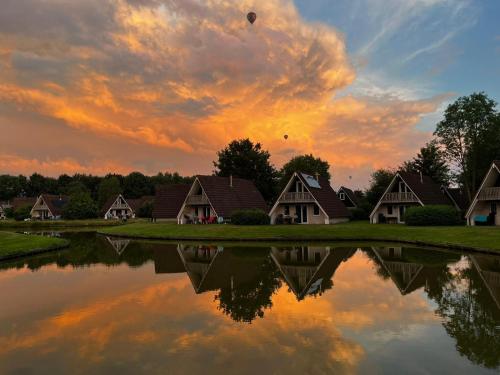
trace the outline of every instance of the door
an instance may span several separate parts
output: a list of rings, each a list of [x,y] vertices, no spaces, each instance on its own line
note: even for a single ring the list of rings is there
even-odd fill
[[[308,218],[307,205],[296,205],[296,209],[297,223],[306,223],[308,222]]]
[[[399,221],[400,223],[404,223],[404,217],[406,209],[406,206],[399,206]]]
[[[491,209],[492,223],[490,224],[495,225],[497,224],[497,204],[496,202],[492,202],[491,205]]]

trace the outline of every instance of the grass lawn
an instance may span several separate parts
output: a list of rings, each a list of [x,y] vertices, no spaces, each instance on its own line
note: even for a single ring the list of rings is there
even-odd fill
[[[19,229],[25,228],[29,229],[62,228],[67,228],[76,227],[80,228],[87,227],[115,226],[124,224],[119,220],[89,219],[91,220],[55,220],[33,221],[24,221],[4,220],[0,220],[0,230]]]
[[[101,228],[100,233],[130,237],[175,240],[223,240],[227,241],[250,240],[292,241],[297,240],[346,240],[407,241],[423,244],[461,248],[493,250],[500,251],[500,228],[490,227],[410,227],[402,225],[376,225],[365,222],[352,222],[347,224],[329,225],[299,225],[277,226],[244,226],[222,225],[178,225],[170,223],[133,223],[117,227]]]
[[[28,235],[9,232],[4,232],[0,231],[0,259],[16,256],[27,255],[31,253],[41,252],[63,247],[68,245],[68,241],[62,239],[49,237],[45,237],[34,235]]]

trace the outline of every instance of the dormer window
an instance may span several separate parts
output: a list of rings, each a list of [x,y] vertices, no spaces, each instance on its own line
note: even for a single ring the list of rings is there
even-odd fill
[[[399,192],[401,193],[403,193],[407,192],[407,188],[406,184],[402,181],[400,181],[399,184]]]
[[[344,201],[345,199],[345,194],[344,192],[340,192],[339,195],[340,200]]]

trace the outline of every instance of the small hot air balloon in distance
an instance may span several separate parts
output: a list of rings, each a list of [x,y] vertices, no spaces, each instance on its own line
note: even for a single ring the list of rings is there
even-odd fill
[[[286,140],[288,139],[288,135],[286,133],[284,136],[285,141]]]
[[[248,21],[252,24],[254,23],[257,17],[257,16],[255,12],[249,12],[247,15],[247,17]]]

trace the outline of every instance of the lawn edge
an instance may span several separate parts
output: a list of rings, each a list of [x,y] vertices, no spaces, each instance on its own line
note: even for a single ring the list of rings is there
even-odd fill
[[[31,249],[26,251],[16,252],[9,254],[4,255],[0,255],[0,262],[8,260],[17,259],[25,257],[47,253],[63,249],[69,247],[71,241],[61,239],[61,244],[57,245],[52,245],[48,247]]]
[[[492,249],[468,246],[450,243],[440,243],[417,240],[408,240],[392,238],[374,237],[361,238],[349,237],[291,237],[287,236],[279,237],[220,237],[188,236],[181,237],[171,236],[154,236],[127,234],[120,234],[108,233],[101,231],[97,231],[98,234],[112,237],[145,240],[180,241],[202,241],[233,242],[286,242],[290,241],[297,242],[329,242],[333,241],[358,242],[370,241],[407,244],[444,249],[488,254],[493,255],[499,255],[500,251]]]

